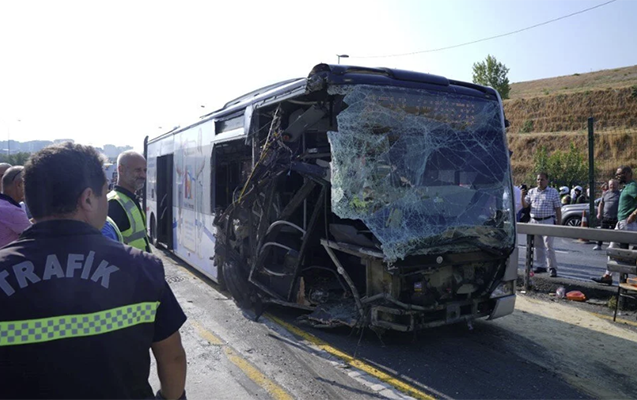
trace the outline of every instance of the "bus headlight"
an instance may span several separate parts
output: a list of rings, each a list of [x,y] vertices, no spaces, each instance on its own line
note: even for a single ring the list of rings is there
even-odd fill
[[[492,293],[491,292],[490,298],[496,298],[510,295],[515,293],[515,280],[511,281],[509,281],[500,283]]]

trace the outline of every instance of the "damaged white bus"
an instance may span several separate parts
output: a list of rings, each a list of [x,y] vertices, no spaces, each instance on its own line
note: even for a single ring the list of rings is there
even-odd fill
[[[147,205],[148,227],[153,243],[165,247],[210,278],[226,286],[239,305],[260,312],[264,303],[271,303],[308,310],[304,318],[318,327],[350,326],[386,330],[410,331],[483,317],[496,318],[509,314],[514,310],[518,260],[511,175],[501,99],[495,90],[428,74],[392,69],[319,64],[304,78],[289,80],[257,90],[234,100],[190,126],[172,131],[146,142],[148,164]]]

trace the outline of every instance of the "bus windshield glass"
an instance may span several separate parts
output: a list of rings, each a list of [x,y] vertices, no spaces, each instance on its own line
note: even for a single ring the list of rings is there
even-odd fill
[[[339,217],[362,220],[379,241],[387,260],[392,261],[411,255],[484,250],[496,254],[508,254],[514,243],[514,212],[508,153],[500,104],[497,100],[441,91],[381,86],[357,85],[331,87],[332,93],[344,95],[342,111],[337,115],[338,131],[328,132],[332,153],[331,173],[332,191],[332,209]]]

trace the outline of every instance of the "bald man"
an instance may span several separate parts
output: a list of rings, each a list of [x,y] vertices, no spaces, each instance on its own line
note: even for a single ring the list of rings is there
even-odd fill
[[[12,167],[12,165],[7,163],[0,163],[0,193],[2,189],[2,178],[4,174],[6,171],[7,170]]]
[[[140,154],[133,151],[125,151],[118,156],[117,163],[117,168],[118,174],[117,183],[114,188],[108,195],[109,210],[108,215],[115,223],[121,232],[124,243],[131,246],[150,253],[149,239],[147,235],[145,211],[142,208],[136,194],[137,191],[143,188],[146,180],[146,159]]]

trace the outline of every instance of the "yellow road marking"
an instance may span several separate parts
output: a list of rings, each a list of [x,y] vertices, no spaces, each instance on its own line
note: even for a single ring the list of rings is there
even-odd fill
[[[312,343],[321,349],[339,358],[349,365],[365,372],[384,382],[389,384],[402,392],[418,399],[427,400],[433,400],[435,398],[404,382],[362,361],[355,359],[351,356],[333,347],[326,342],[309,333],[302,330],[297,327],[269,314],[265,316],[294,334]]]
[[[617,317],[616,322],[621,323],[622,323],[637,327],[637,322],[630,321],[618,318]],[[612,321],[613,319],[613,317],[601,314],[591,312],[591,314],[596,316],[600,318]]]
[[[274,399],[281,400],[291,400],[294,398],[287,393],[284,389],[268,378],[249,362],[235,353],[232,349],[224,346],[224,350],[228,359],[238,367],[254,382],[266,390]]]
[[[229,361],[235,365],[251,380],[268,392],[273,399],[280,400],[292,400],[293,398],[287,391],[268,378],[260,371],[248,361],[240,356],[230,347],[226,344],[218,337],[206,329],[201,325],[195,321],[191,321],[191,324],[199,335],[213,345],[222,347]]]
[[[224,342],[219,338],[215,335],[207,330],[205,328],[195,321],[190,320],[191,324],[199,335],[213,345],[219,346],[223,346]]]

